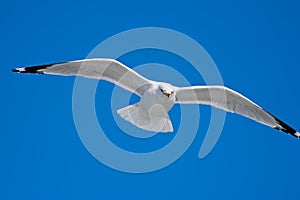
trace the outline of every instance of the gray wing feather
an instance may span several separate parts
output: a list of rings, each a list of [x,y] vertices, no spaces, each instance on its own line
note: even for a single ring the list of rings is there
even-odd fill
[[[101,80],[99,79],[105,80],[111,82],[140,96],[142,96],[144,92],[150,85],[151,81],[140,75],[134,71],[123,64],[113,59],[86,59],[84,60],[79,60],[75,61],[52,64],[42,65],[30,67],[20,68],[13,69],[12,71],[22,73],[32,73],[49,74],[67,76],[82,76],[88,78],[96,79]]]
[[[201,104],[210,105],[230,112],[239,114],[271,127],[275,128],[282,131],[290,134],[296,137],[300,137],[300,134],[292,128],[250,100],[242,95],[226,87],[222,86],[194,86],[190,87],[175,88],[176,96],[176,103],[187,104]]]

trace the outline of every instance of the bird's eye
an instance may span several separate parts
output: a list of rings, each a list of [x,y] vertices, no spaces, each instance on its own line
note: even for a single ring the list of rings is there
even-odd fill
[[[163,89],[160,88],[160,91],[163,93],[164,92]]]

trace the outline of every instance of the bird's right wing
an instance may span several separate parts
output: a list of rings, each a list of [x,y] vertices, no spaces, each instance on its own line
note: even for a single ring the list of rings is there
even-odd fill
[[[193,86],[191,87],[179,87],[175,88],[176,98],[176,103],[187,104],[201,104],[210,105],[220,109],[239,114],[271,127],[282,131],[290,134],[296,137],[300,138],[300,133],[295,130],[256,104],[242,95],[226,87],[222,86]]]
[[[145,90],[147,90],[151,84],[151,81],[140,75],[138,73],[116,60],[112,59],[101,58],[103,59],[88,59],[66,62],[51,64],[20,68],[16,68],[12,70],[13,72],[26,73],[51,74],[55,75],[68,76],[82,76],[88,78],[96,79],[100,80],[100,79],[108,81],[113,83],[140,96],[142,96]]]

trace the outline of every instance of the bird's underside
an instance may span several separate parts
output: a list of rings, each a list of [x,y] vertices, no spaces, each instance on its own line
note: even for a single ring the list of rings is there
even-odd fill
[[[133,105],[118,110],[118,114],[126,120],[142,129],[158,132],[173,132],[172,124],[168,115],[168,112],[175,103],[186,104],[200,104],[209,105],[230,112],[239,114],[263,124],[279,130],[298,138],[300,137],[300,133],[282,121],[242,95],[224,86],[206,86],[176,87],[167,83],[151,81],[116,60],[103,58],[104,59],[89,59],[58,63],[11,69],[14,72],[25,73],[48,74],[67,76],[81,76],[94,79],[109,81],[141,97],[141,101]]]

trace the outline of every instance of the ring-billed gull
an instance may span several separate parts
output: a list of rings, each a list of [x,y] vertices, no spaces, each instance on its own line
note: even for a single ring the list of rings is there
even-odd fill
[[[13,72],[26,73],[49,74],[67,76],[81,76],[94,79],[109,81],[141,97],[140,101],[132,105],[119,109],[117,112],[121,117],[133,124],[145,130],[157,132],[172,132],[173,128],[168,113],[174,104],[201,104],[210,105],[223,110],[239,114],[263,124],[287,133],[298,138],[300,137],[300,133],[298,132],[282,121],[242,95],[224,86],[203,86],[177,87],[168,83],[153,81],[146,78],[114,59],[102,58],[96,59],[88,59],[66,62],[19,68],[12,69]]]

